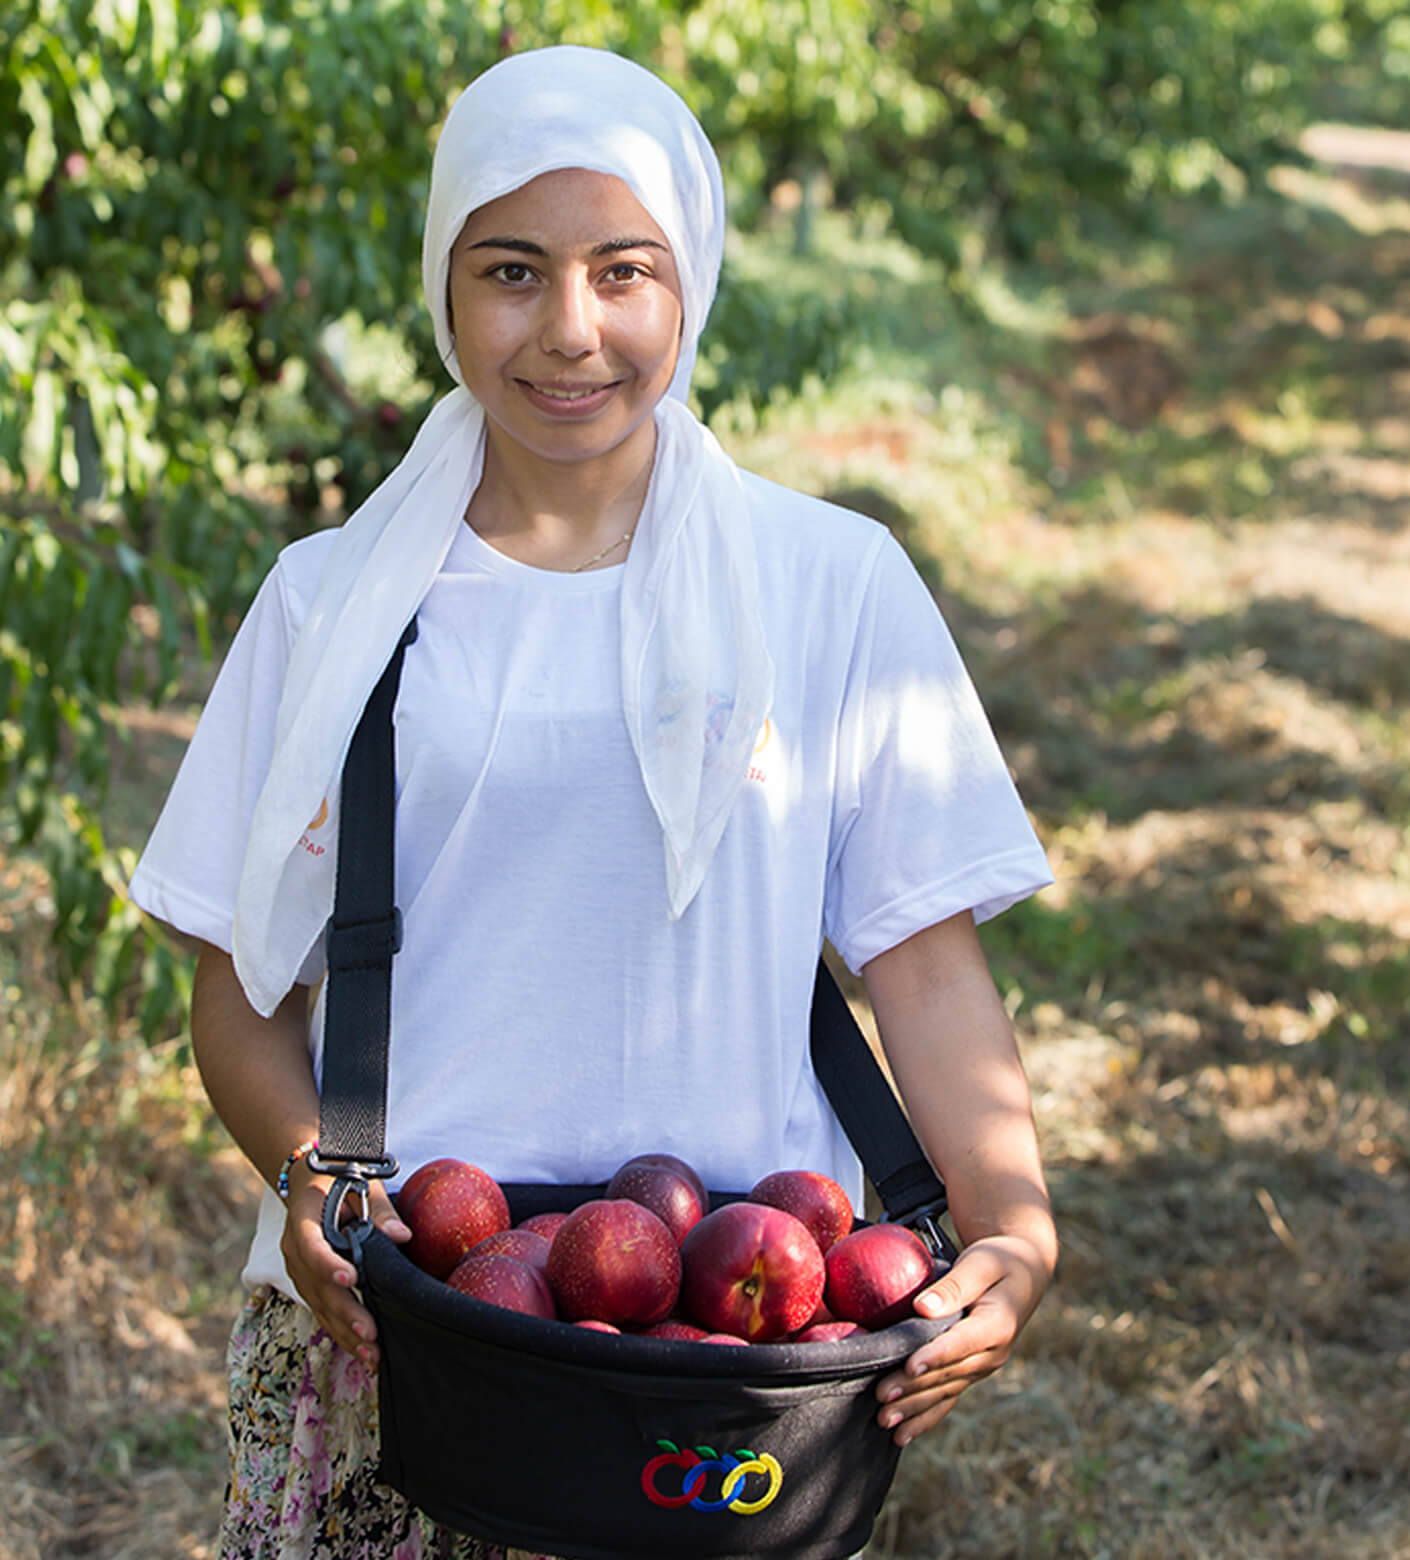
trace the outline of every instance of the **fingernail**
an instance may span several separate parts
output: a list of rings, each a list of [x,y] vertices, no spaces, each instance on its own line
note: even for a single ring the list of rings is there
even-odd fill
[[[342,1287],[351,1287],[352,1279],[345,1269],[337,1269],[333,1275],[333,1281]]]
[[[885,1428],[892,1429],[901,1422],[902,1416],[898,1413],[889,1413],[882,1416],[882,1424]]]
[[[364,1365],[371,1366],[372,1362],[372,1350],[368,1345],[362,1345],[357,1351],[357,1356]]]
[[[383,1232],[393,1239],[409,1238],[413,1232],[401,1220],[391,1219],[383,1227]]]
[[[352,1329],[359,1338],[367,1339],[369,1335],[366,1324],[359,1321],[352,1324]]]
[[[915,1310],[923,1316],[933,1319],[937,1318],[944,1312],[944,1306],[939,1297],[932,1294],[928,1293],[918,1296],[914,1303]]]
[[[893,1386],[884,1393],[882,1401],[888,1403],[893,1402],[900,1398],[902,1394],[902,1389],[898,1386]]]

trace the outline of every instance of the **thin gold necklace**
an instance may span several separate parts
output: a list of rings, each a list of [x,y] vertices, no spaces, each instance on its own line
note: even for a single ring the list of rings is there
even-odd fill
[[[634,535],[634,527],[607,547],[584,562],[573,567],[569,572],[582,572],[601,560],[618,548],[631,541]]]

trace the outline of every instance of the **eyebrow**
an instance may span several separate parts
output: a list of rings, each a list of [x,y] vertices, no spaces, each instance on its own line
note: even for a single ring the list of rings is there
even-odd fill
[[[491,248],[543,257],[547,257],[547,251],[541,246],[531,241],[510,236],[494,236],[468,246],[473,250]],[[595,246],[591,252],[595,258],[641,248],[653,248],[665,252],[667,246],[653,239],[641,237],[620,237],[606,240]]]

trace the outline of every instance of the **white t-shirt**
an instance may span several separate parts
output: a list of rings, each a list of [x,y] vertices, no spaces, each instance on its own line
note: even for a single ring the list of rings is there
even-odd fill
[[[595,1183],[640,1151],[675,1152],[717,1189],[746,1190],[771,1169],[806,1166],[837,1178],[860,1207],[862,1172],[810,1068],[808,1015],[816,962],[825,934],[853,970],[924,927],[969,908],[982,921],[1052,880],[964,666],[931,597],[899,545],[876,522],[745,474],[756,538],[762,615],[777,675],[774,707],[700,894],[678,923],[668,920],[663,845],[621,715],[618,610],[621,567],[575,574],[537,570],[503,556],[464,526],[418,614],[419,637],[406,656],[397,710],[397,893],[405,939],[394,966],[386,1145],[407,1173],[439,1154],[465,1158],[506,1181]],[[133,898],[156,917],[228,951],[245,834],[271,752],[275,711],[290,647],[314,593],[332,534],[319,533],[285,549],[237,635],[132,884]],[[283,1207],[267,1192],[245,1278],[291,1290],[278,1253]],[[319,1067],[322,1002],[314,1010],[309,1047]],[[310,826],[302,847],[319,852],[334,843]],[[311,985],[322,975],[317,948],[303,969]]]

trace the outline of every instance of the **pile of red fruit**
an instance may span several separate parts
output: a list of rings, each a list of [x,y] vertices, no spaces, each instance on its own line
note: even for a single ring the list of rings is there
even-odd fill
[[[722,1344],[829,1341],[888,1326],[913,1314],[911,1300],[935,1277],[935,1264],[923,1241],[902,1226],[881,1224],[853,1229],[853,1211],[844,1189],[825,1175],[803,1170],[778,1171],[762,1179],[745,1199],[710,1211],[708,1194],[696,1171],[673,1155],[641,1154],[619,1167],[602,1196],[566,1213],[540,1213],[513,1227],[504,1191],[486,1172],[456,1159],[437,1159],[415,1171],[395,1197],[398,1212],[414,1234],[404,1252],[424,1271],[478,1300],[598,1330]]]

